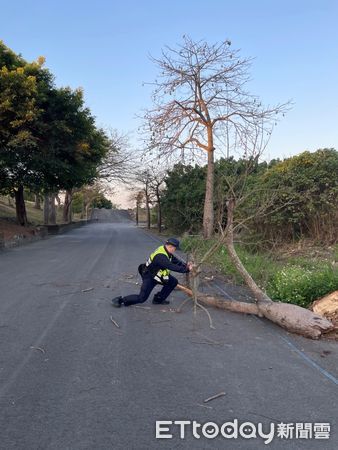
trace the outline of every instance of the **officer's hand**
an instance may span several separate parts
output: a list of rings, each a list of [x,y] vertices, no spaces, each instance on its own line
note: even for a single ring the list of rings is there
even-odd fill
[[[193,267],[193,263],[192,262],[188,262],[187,265],[188,268],[190,272],[191,271]]]

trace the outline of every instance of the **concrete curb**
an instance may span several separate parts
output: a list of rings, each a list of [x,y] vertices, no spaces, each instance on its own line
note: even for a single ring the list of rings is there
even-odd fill
[[[86,220],[81,220],[77,222],[73,222],[68,224],[46,225],[40,228],[45,230],[45,231],[47,235],[54,235],[64,233],[73,229],[81,227],[88,224],[89,223],[93,222],[93,220],[88,220],[84,219]]]
[[[27,244],[55,235],[65,233],[73,229],[78,228],[93,222],[93,220],[83,220],[67,224],[47,225],[43,225],[36,228],[36,233],[30,237],[23,235],[18,235],[13,239],[5,241],[4,237],[4,233],[0,233],[0,251]]]

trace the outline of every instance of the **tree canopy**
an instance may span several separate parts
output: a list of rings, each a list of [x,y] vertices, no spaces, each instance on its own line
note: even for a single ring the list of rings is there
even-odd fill
[[[57,88],[51,73],[43,67],[44,59],[40,57],[37,61],[29,63],[0,42],[0,116],[1,120],[0,133],[0,193],[15,195],[16,199],[18,221],[23,225],[27,222],[24,205],[23,187],[35,192],[56,192],[61,189],[69,190],[93,182],[98,175],[98,167],[111,147],[111,142],[105,132],[96,126],[94,117],[84,103],[83,93],[81,89]]]
[[[255,235],[256,240],[278,242],[307,237],[325,242],[333,242],[337,239],[338,191],[337,173],[338,169],[338,152],[334,149],[320,149],[313,153],[305,152],[282,161],[274,160],[269,163],[243,159],[223,158],[215,163],[215,197],[214,206],[215,216],[222,227],[227,223],[226,210],[226,203],[229,198],[234,198],[238,202],[236,210],[236,222],[246,224],[238,229],[242,237]],[[166,226],[178,232],[199,232],[202,228],[203,206],[203,192],[206,173],[206,167],[178,164],[168,174],[162,199],[163,215]]]

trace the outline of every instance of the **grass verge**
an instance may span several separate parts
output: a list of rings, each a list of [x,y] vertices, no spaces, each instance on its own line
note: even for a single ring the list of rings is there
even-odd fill
[[[318,255],[309,257],[305,255],[302,257],[290,255],[286,257],[280,253],[253,253],[243,246],[235,245],[236,250],[243,264],[256,282],[272,299],[297,304],[306,308],[312,301],[338,289],[338,270],[337,263],[338,245],[332,247],[331,252],[325,252],[325,258]],[[243,284],[243,280],[232,264],[224,246],[221,246],[207,262],[207,263],[228,277],[236,284]],[[197,259],[202,257],[215,241],[213,239],[205,240],[199,236],[189,236],[182,239],[182,247],[185,252],[194,252]],[[313,253],[309,247],[309,254]]]

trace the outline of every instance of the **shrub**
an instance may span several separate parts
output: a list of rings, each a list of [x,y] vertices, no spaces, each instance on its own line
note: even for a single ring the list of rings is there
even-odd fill
[[[298,266],[288,266],[276,272],[274,276],[269,280],[267,287],[267,292],[272,299],[289,303],[293,303],[303,307],[308,307],[311,302],[337,289],[338,289],[338,271],[333,269],[330,265],[322,265],[311,269]]]

